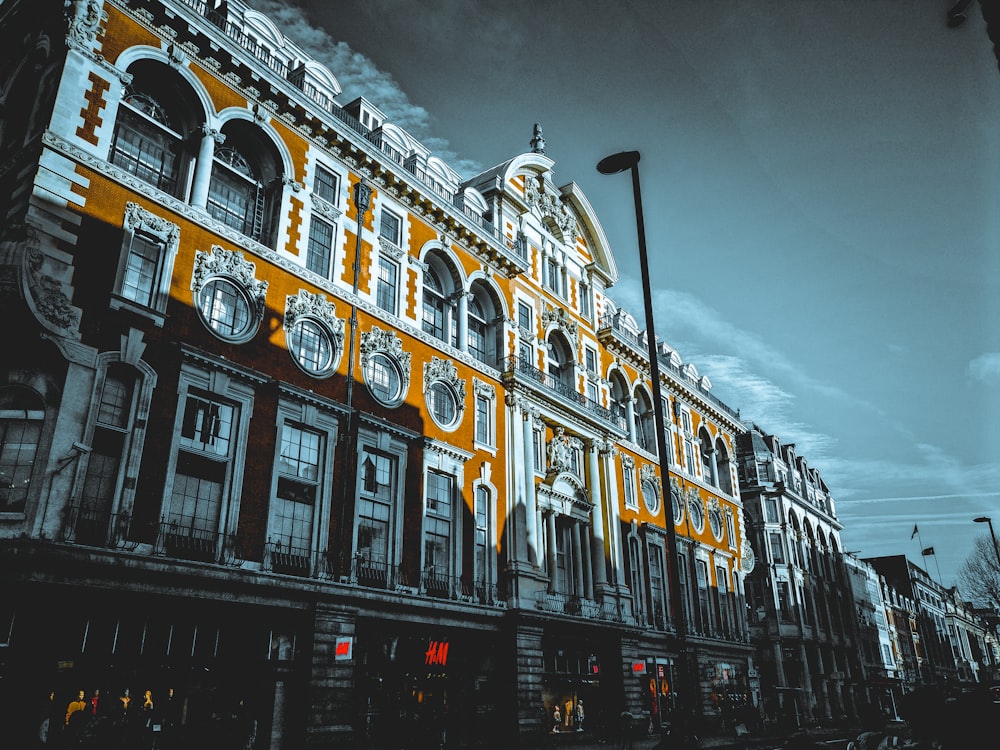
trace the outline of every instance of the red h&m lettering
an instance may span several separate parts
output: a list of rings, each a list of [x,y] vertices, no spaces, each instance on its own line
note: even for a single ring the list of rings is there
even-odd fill
[[[425,653],[425,664],[430,665],[436,665],[445,666],[447,662],[449,643],[446,641],[442,642],[436,641],[430,641],[427,651]]]

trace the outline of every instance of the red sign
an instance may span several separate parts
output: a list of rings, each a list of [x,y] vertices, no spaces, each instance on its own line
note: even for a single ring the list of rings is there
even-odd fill
[[[665,666],[663,665],[657,665],[657,675],[660,679],[661,678],[665,677]]]
[[[337,637],[335,644],[334,660],[341,661],[351,660],[353,647],[353,637]]]
[[[632,663],[632,670],[634,674],[646,674],[646,662],[642,661]]]
[[[425,653],[425,665],[433,665],[446,666],[447,662],[449,643],[446,641],[435,641],[429,641],[428,650]]]

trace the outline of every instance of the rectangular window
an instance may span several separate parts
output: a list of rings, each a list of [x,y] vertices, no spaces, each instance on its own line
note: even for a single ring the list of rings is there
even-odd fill
[[[126,261],[125,271],[120,290],[121,296],[144,307],[150,308],[154,307],[155,296],[160,278],[160,261],[165,251],[163,243],[155,239],[136,233],[132,237]]]
[[[388,241],[397,247],[401,246],[401,218],[390,211],[383,209],[381,213],[380,228],[380,236]]]
[[[779,521],[776,498],[765,498],[764,502],[765,516],[765,521],[768,523],[778,523]]]
[[[792,621],[789,587],[788,583],[784,581],[779,581],[777,585],[778,609],[781,620],[786,621]]]
[[[596,384],[589,382],[586,385],[586,396],[589,401],[600,406],[600,401],[599,392]]]
[[[543,444],[543,438],[542,431],[537,429],[533,431],[533,450],[534,468],[536,473],[544,474],[545,470]]]
[[[641,622],[645,619],[644,596],[642,570],[642,561],[640,551],[640,540],[633,535],[628,538],[630,583],[633,600],[633,613]]]
[[[376,293],[376,303],[381,309],[394,315],[397,313],[397,294],[398,264],[380,255],[379,260]]]
[[[665,616],[666,608],[666,583],[663,548],[655,544],[647,544],[650,586],[652,624],[659,629],[663,629],[666,624]]]
[[[702,632],[708,633],[712,630],[713,625],[710,608],[710,598],[708,580],[708,567],[706,562],[702,560],[696,560],[696,570],[698,593],[698,611]]]
[[[624,503],[626,508],[637,509],[638,505],[636,495],[634,470],[632,466],[623,462],[623,473]]]
[[[313,189],[315,194],[327,202],[334,206],[338,206],[338,194],[339,178],[335,173],[321,166],[317,166]]]
[[[597,351],[592,347],[586,346],[584,350],[585,356],[585,368],[588,373],[597,374],[598,370],[597,361]]]
[[[270,532],[270,541],[278,543],[291,555],[307,556],[312,548],[314,507],[318,498],[322,471],[324,440],[322,434],[287,423],[282,428],[280,452],[278,460],[275,504]]]
[[[488,490],[482,486],[478,486],[475,491],[475,519],[474,542],[474,584],[476,588],[476,593],[478,601],[486,601],[486,584],[490,582],[489,559],[489,509],[490,495]]]
[[[736,549],[736,540],[734,524],[734,517],[731,511],[727,509],[726,514],[726,527],[728,544],[730,549]]]
[[[689,615],[691,611],[690,592],[690,583],[688,561],[684,552],[678,552],[677,557],[678,575],[682,612],[677,615],[679,617],[684,617],[686,623],[690,623],[691,619]]]
[[[530,343],[523,342],[519,342],[518,351],[518,355],[519,363],[523,365],[532,366],[534,365],[534,348]]]
[[[214,400],[207,396],[191,395],[186,399],[181,432],[181,446],[217,456],[228,456],[230,448],[235,411],[233,406]]]
[[[517,308],[518,312],[518,324],[521,329],[530,333],[533,333],[532,317],[532,310],[530,306],[523,302],[518,302]]]
[[[684,438],[684,455],[687,471],[693,474],[695,472],[694,451],[692,439]]]
[[[718,598],[718,613],[720,628],[723,634],[730,634],[732,629],[729,590],[727,579],[727,572],[725,568],[721,566],[716,566],[716,583]]]
[[[395,457],[381,453],[370,447],[364,446],[361,455],[361,477],[357,513],[356,576],[359,583],[370,586],[383,587],[388,586],[391,555],[390,539],[393,499],[395,492],[397,465]]]
[[[772,558],[773,562],[779,564],[784,564],[786,560],[784,550],[782,537],[780,532],[770,532],[769,536]]]
[[[314,216],[311,219],[307,246],[306,265],[309,270],[329,279],[331,271],[331,261],[334,230],[332,225]]]
[[[476,396],[475,421],[475,441],[484,445],[492,445],[493,441],[491,400],[485,395],[480,394]]]
[[[423,586],[428,593],[446,595],[450,592],[452,523],[454,478],[450,475],[435,471],[429,471],[427,478],[427,484],[425,498],[426,504],[424,526]]]

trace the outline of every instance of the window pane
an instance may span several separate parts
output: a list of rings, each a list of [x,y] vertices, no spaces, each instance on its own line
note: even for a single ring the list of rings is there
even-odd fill
[[[380,230],[380,236],[386,239],[393,244],[398,246],[400,243],[400,226],[401,222],[400,217],[388,211],[383,210],[381,215]]]
[[[235,410],[232,406],[207,399],[193,394],[187,398],[181,433],[181,444],[186,447],[194,448],[214,455],[228,455],[230,447]]]
[[[307,319],[303,319],[296,322],[289,333],[289,347],[290,353],[297,363],[305,370],[311,374],[323,374],[332,367],[334,353],[332,340],[325,330],[317,322]]]
[[[333,205],[337,205],[338,181],[337,175],[329,170],[321,166],[317,166],[316,176],[314,182],[314,192],[321,198]]]
[[[397,264],[385,258],[380,257],[379,261],[376,298],[378,307],[392,314],[396,314],[397,278],[398,268]]]
[[[120,293],[124,297],[146,307],[153,307],[154,297],[158,283],[158,270],[160,258],[163,251],[162,244],[140,235],[133,235],[130,247]]]
[[[250,306],[246,298],[233,283],[220,279],[213,279],[201,290],[201,314],[212,330],[224,338],[231,339],[238,338],[247,333],[251,324]]]
[[[178,156],[181,151],[179,139],[157,123],[130,108],[127,103],[119,111],[111,154],[111,162],[147,183],[171,194],[176,194],[178,170]]]

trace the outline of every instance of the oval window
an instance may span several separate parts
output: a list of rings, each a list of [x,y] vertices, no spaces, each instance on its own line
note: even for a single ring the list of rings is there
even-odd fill
[[[220,338],[232,342],[240,342],[248,340],[253,334],[255,328],[250,301],[244,290],[234,282],[223,278],[215,278],[206,283],[199,294],[199,311],[201,318],[208,328]]]
[[[376,352],[369,357],[365,371],[366,382],[373,396],[382,404],[388,406],[394,406],[399,403],[402,393],[402,376],[398,365],[391,357],[382,352]]]
[[[317,377],[327,375],[332,372],[335,353],[333,340],[325,326],[309,318],[299,318],[287,333],[288,349],[290,354],[297,365],[307,373]]]
[[[458,412],[458,403],[454,391],[445,383],[441,381],[436,381],[429,387],[427,395],[428,406],[433,419],[441,426],[447,428],[454,426],[457,420]]]

